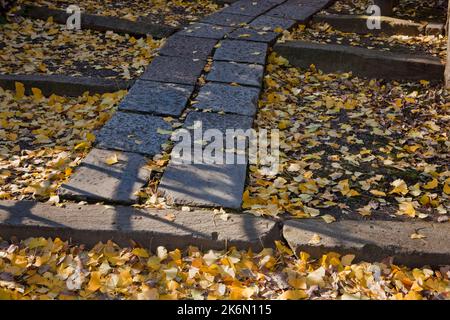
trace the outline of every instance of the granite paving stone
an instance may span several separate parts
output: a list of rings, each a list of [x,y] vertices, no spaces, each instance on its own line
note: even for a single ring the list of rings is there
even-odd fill
[[[222,114],[203,112],[197,112],[193,111],[188,114],[183,127],[191,130],[196,122],[201,121],[202,125],[202,130],[205,131],[211,129],[216,129],[222,132],[226,132],[227,129],[237,130],[238,129],[246,130],[252,128],[253,119],[250,117],[241,115],[233,114]]]
[[[201,22],[222,26],[227,26],[229,27],[245,25],[253,19],[253,17],[239,14],[233,14],[221,12],[217,12],[217,13],[212,14],[202,19]]]
[[[159,50],[159,54],[165,56],[175,56],[195,59],[206,60],[211,54],[218,40],[213,39],[201,38],[175,35],[168,38],[165,43],[163,47]]]
[[[235,209],[240,209],[245,185],[247,166],[246,164],[177,164],[169,163],[163,175],[158,190],[161,195],[165,196],[168,202],[182,205],[186,205],[206,207],[221,207]]]
[[[270,44],[274,43],[279,36],[279,34],[275,32],[261,30],[257,30],[249,28],[239,28],[229,34],[228,38],[233,39],[251,41],[268,43]]]
[[[264,67],[260,65],[252,64],[247,64],[231,62],[214,61],[210,72],[207,76],[208,81],[228,83],[235,83],[245,85],[260,87],[262,86],[262,82],[264,71]]]
[[[191,95],[194,90],[194,86],[175,84],[157,82],[141,80],[137,80],[124,99],[119,106],[119,110],[137,112],[148,113],[160,115],[180,116],[185,108]]]
[[[134,152],[146,155],[152,156],[161,152],[161,145],[166,142],[170,138],[170,134],[165,133],[172,130],[172,126],[160,117],[133,113],[122,112],[118,111],[114,115],[97,134],[97,147],[103,149],[109,149],[130,152]]]
[[[195,37],[215,39],[219,40],[223,38],[227,34],[231,32],[235,28],[231,27],[221,26],[203,23],[195,23],[188,26],[184,29],[176,33],[176,35]]]
[[[57,192],[62,198],[73,199],[78,201],[82,200],[93,201],[105,201],[117,203],[129,204],[137,202],[138,198],[136,194],[147,182],[150,176],[151,170],[145,167],[148,161],[144,156],[135,153],[131,153],[97,149],[93,149],[81,163],[67,183],[63,184]],[[106,164],[107,159],[117,155],[118,162],[111,165]]]
[[[277,32],[280,27],[283,30],[287,30],[291,28],[296,25],[297,22],[294,20],[283,18],[274,17],[266,15],[261,15],[263,16],[260,16],[254,20],[249,24],[250,27],[258,30],[269,31],[273,31]]]
[[[290,19],[298,21],[296,22],[304,23],[308,21],[310,17],[325,7],[332,1],[328,0],[318,0],[314,1],[306,0],[288,0],[287,2],[282,4],[266,13],[266,15],[277,17],[285,19]]]
[[[262,14],[272,8],[278,4],[263,0],[242,0],[244,1],[239,1],[223,9],[221,12],[228,13],[246,15],[254,17],[258,16]]]
[[[193,58],[176,57],[158,56],[153,61],[141,77],[142,80],[146,80],[182,84],[195,85],[202,72],[206,62],[202,60],[192,59]]]
[[[248,63],[252,63],[265,65],[268,47],[268,44],[255,42],[239,40],[224,40],[220,42],[220,47],[216,49],[214,56],[214,60],[230,61]]]
[[[226,84],[213,83],[209,82],[201,88],[196,99],[197,103],[193,107],[204,110],[222,111],[226,113],[231,113],[249,116],[254,116],[256,112],[258,100],[260,92],[259,88],[254,88],[242,86],[234,86]]]

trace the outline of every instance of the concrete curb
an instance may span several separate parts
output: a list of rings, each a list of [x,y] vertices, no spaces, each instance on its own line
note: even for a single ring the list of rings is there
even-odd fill
[[[280,227],[273,221],[243,214],[229,214],[226,218],[215,215],[210,211],[195,211],[189,212],[170,210],[138,210],[132,207],[116,206],[66,204],[64,208],[60,208],[46,204],[28,201],[0,201],[0,236],[7,239],[14,236],[21,240],[30,237],[57,237],[92,246],[101,241],[111,240],[122,246],[129,246],[131,239],[150,249],[154,249],[158,246],[162,245],[170,249],[183,248],[193,245],[205,249],[214,249],[219,250],[232,246],[245,250],[251,249],[257,251],[265,247],[273,247],[275,240],[281,239]]]
[[[422,24],[407,20],[393,18],[384,16],[380,17],[381,29],[376,29],[370,30],[367,26],[367,20],[371,17],[364,15],[349,15],[327,14],[318,14],[314,16],[312,21],[316,23],[327,23],[334,28],[343,32],[346,32],[362,34],[376,34],[397,35],[397,34],[413,36],[425,34],[425,24]]]
[[[98,15],[82,13],[81,16],[81,25],[82,29],[90,29],[103,32],[112,31],[122,34],[128,34],[138,36],[152,35],[155,38],[166,38],[178,30],[177,28],[164,25],[157,25],[140,22],[135,22],[128,20],[115,17],[110,17]],[[65,24],[69,16],[64,10],[52,9],[45,7],[31,5],[27,5],[21,12],[21,15],[29,18],[46,20],[52,16],[54,21],[61,24]]]
[[[376,51],[364,48],[343,45],[323,44],[301,41],[286,41],[288,42],[275,44],[274,51],[288,59],[291,64],[297,67],[306,68],[313,64],[319,69],[325,72],[345,72],[352,71],[354,75],[373,78],[378,78],[400,80],[443,80],[445,66],[439,58],[431,56],[404,54],[399,54],[390,52]]]
[[[345,220],[328,224],[322,221],[309,219],[300,221],[289,220],[284,223],[283,230],[283,236],[296,253],[303,251],[307,252],[315,258],[320,258],[323,254],[332,251],[344,254],[355,254],[357,261],[380,261],[388,257],[393,257],[396,264],[406,265],[411,267],[429,265],[434,266],[450,264],[450,223],[441,224],[419,221],[398,222],[388,221],[357,221]],[[411,235],[416,233],[426,237],[422,239],[411,239]],[[311,241],[316,234],[320,237],[320,242]]]
[[[101,93],[114,92],[119,90],[128,89],[133,83],[133,81],[129,81],[116,79],[107,79],[87,77],[75,77],[60,75],[54,75],[36,74],[28,75],[0,74],[0,87],[10,90],[15,90],[15,82],[20,82],[24,84],[26,90],[26,94],[31,94],[31,88],[35,87],[41,89],[43,94],[47,96],[54,94],[69,96],[79,96],[88,90],[91,94],[96,93]]]

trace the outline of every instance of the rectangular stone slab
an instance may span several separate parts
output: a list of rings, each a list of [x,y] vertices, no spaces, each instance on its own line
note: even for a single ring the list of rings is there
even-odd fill
[[[202,72],[206,62],[202,60],[196,60],[191,58],[159,56],[152,61],[150,65],[141,77],[142,80],[146,80],[182,84],[195,85]]]
[[[283,235],[293,250],[297,253],[304,251],[309,253],[314,258],[318,258],[331,251],[343,254],[356,254],[356,261],[380,261],[388,257],[394,257],[394,264],[422,267],[426,265],[436,266],[441,265],[448,265],[450,261],[450,223],[437,223],[411,220],[406,222],[384,221],[356,221],[344,220],[328,224],[319,219],[304,219],[300,221],[289,220],[284,223]],[[423,239],[411,239],[411,234],[419,233],[427,237]],[[320,242],[316,244],[310,242],[314,235],[320,236]]]
[[[241,250],[251,249],[258,253],[263,247],[274,247],[274,241],[281,238],[280,229],[276,222],[259,217],[243,214],[230,214],[227,220],[218,218],[212,211],[205,211],[197,210],[189,212],[175,210],[137,209],[127,206],[84,205],[68,203],[62,208],[43,203],[28,201],[0,201],[0,233],[4,240],[14,237],[23,240],[32,237],[60,238],[65,241],[82,244],[92,248],[100,241],[106,243],[109,239],[123,247],[129,246],[132,240],[155,253],[157,246],[163,246],[170,250],[178,249],[182,250],[192,246],[197,246],[201,250],[222,250],[234,246]],[[168,215],[174,219],[168,220]]]
[[[234,129],[232,130],[241,129],[246,130],[252,127],[253,120],[251,117],[233,114],[223,114],[204,112],[190,112],[187,116],[183,127],[191,130],[191,129],[196,121],[201,121],[202,123],[203,130],[216,129],[221,131],[225,133],[226,129]]]
[[[214,61],[211,70],[207,76],[208,81],[228,83],[234,83],[258,87],[262,87],[262,80],[264,72],[264,67],[260,65],[252,64],[247,64],[230,62]]]
[[[227,37],[231,39],[242,40],[260,42],[268,43],[269,44],[273,44],[280,35],[281,34],[269,31],[257,30],[249,28],[239,28],[232,32],[232,33]]]
[[[246,15],[254,17],[258,16],[262,14],[277,5],[276,3],[272,3],[268,1],[260,0],[243,0],[235,3],[224,9],[220,12],[228,13]]]
[[[176,163],[191,164],[216,164],[220,167],[226,163],[233,165],[236,163],[241,164],[245,164],[249,161],[246,154],[247,149],[236,152],[236,146],[246,148],[252,133],[250,129],[252,128],[253,118],[251,117],[233,114],[221,114],[209,112],[190,112],[187,117],[184,124],[183,129],[187,130],[187,134],[184,134],[180,139],[176,139],[172,151],[172,157],[170,163],[173,167]],[[191,158],[180,157],[181,154],[191,154]],[[210,134],[214,134],[213,138]]]
[[[148,115],[122,112],[118,111],[112,117],[98,133],[96,142],[98,148],[124,151],[129,152],[133,152],[151,156],[161,153],[161,145],[166,142],[170,138],[170,134],[164,132],[173,130],[171,125],[159,117]],[[163,130],[164,134],[157,131]]]
[[[254,88],[242,86],[234,86],[226,84],[214,83],[210,82],[203,86],[200,90],[196,99],[197,103],[193,107],[205,110],[222,111],[226,113],[231,113],[249,116],[254,116],[256,112],[260,91],[258,88]]]
[[[223,26],[235,27],[247,24],[249,22],[253,19],[253,17],[244,15],[236,14],[225,13],[220,11],[220,12],[215,13],[208,16],[202,19],[201,22],[212,24],[216,25]]]
[[[119,106],[119,110],[147,113],[161,115],[180,116],[185,108],[194,89],[194,86],[175,84],[165,83],[141,80],[138,80],[130,90]]]
[[[265,65],[268,47],[268,44],[248,41],[236,40],[224,40],[220,42],[220,47],[216,49],[214,56],[214,60],[230,61],[248,63],[252,63]]]
[[[68,182],[64,184],[59,188],[58,193],[62,198],[73,199],[79,201],[83,200],[92,201],[105,201],[115,203],[131,204],[137,202],[138,198],[135,194],[148,182],[151,170],[145,167],[148,160],[139,154],[96,149],[94,148],[76,169]],[[107,159],[115,155],[118,157],[118,163],[111,165],[106,164]]]
[[[313,15],[321,10],[327,6],[333,0],[317,0],[313,1],[307,0],[289,0],[266,13],[266,15],[294,20],[301,23],[306,23]]]
[[[186,27],[182,30],[176,33],[176,35],[195,37],[215,39],[219,40],[223,38],[227,34],[231,32],[235,28],[202,23],[196,23]]]
[[[266,31],[274,31],[280,28],[284,30],[288,30],[290,29],[298,23],[294,20],[282,18],[267,16],[269,15],[262,15],[257,18],[250,23],[249,26],[254,29]]]
[[[163,47],[159,50],[159,54],[165,56],[173,56],[189,58],[195,59],[206,60],[211,54],[218,40],[212,39],[174,35],[174,36],[169,37]]]
[[[221,207],[235,209],[240,209],[242,201],[242,196],[245,185],[247,165],[243,164],[221,164],[177,164],[169,163],[162,177],[158,190],[171,203],[182,205],[188,205],[206,207]]]

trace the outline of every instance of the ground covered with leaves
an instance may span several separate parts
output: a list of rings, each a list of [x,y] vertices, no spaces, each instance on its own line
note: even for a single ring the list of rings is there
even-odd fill
[[[105,16],[110,16],[122,18],[134,21],[144,17],[144,21],[156,24],[163,24],[177,27],[190,22],[195,21],[204,16],[214,12],[220,9],[220,5],[211,0],[124,0],[120,1],[110,0],[85,0],[77,4],[83,12]],[[44,6],[56,9],[65,9],[70,5],[75,3],[71,0],[22,0],[21,4],[31,4]]]
[[[368,34],[364,35],[353,33],[347,33],[334,29],[328,23],[316,23],[308,27],[302,25],[298,27],[290,32],[285,32],[283,40],[300,40],[326,44],[333,44],[346,45],[371,49],[376,50],[419,55],[429,55],[438,57],[445,61],[447,50],[447,37],[442,35],[421,35],[417,36],[395,35],[390,36],[382,35],[376,35]]]
[[[24,95],[24,88],[22,84],[16,82],[16,92],[0,89],[0,199],[33,199],[46,200],[51,196],[56,203],[55,190],[72,172],[89,150],[95,139],[94,130],[99,129],[111,116],[117,104],[125,96],[126,90],[113,93],[91,95],[87,93],[79,97],[73,98],[52,95],[48,98],[43,96],[39,89],[33,88],[33,95],[29,96]]]
[[[263,166],[250,166],[249,186],[244,194],[244,207],[253,214],[275,216],[285,213],[297,218],[322,217],[327,223],[342,218],[360,219],[365,218],[404,219],[415,217],[443,222],[447,221],[450,208],[450,173],[449,169],[450,147],[449,137],[450,119],[450,93],[445,91],[442,83],[416,82],[400,82],[357,78],[348,73],[338,74],[325,74],[312,67],[309,71],[290,67],[287,59],[271,54],[265,80],[265,87],[256,121],[258,129],[279,129],[281,145],[280,168],[278,175],[269,175]]]
[[[428,21],[445,23],[448,3],[446,0],[400,0],[398,6],[394,7],[394,12],[393,16],[397,18],[408,19],[418,21]],[[373,4],[373,0],[338,0],[329,8],[321,13],[357,14],[363,15],[367,14],[367,8]]]
[[[336,253],[329,253],[316,261],[303,251],[297,258],[291,250],[280,242],[276,242],[276,249],[267,248],[257,253],[250,251],[241,251],[231,248],[227,251],[213,251],[203,252],[192,246],[185,251],[177,250],[169,251],[163,247],[158,247],[154,253],[140,247],[121,248],[111,242],[98,244],[89,251],[83,246],[70,245],[58,239],[32,238],[14,244],[0,239],[0,299],[136,299],[140,300],[159,299],[234,299],[293,299],[391,299],[395,300],[450,299],[449,266],[433,270],[427,267],[411,269],[395,265],[387,261],[376,263],[353,263],[354,255],[341,256]]]
[[[91,76],[95,77],[131,79],[140,75],[156,54],[159,48],[163,44],[163,40],[155,40],[150,37],[136,39],[127,35],[119,35],[109,31],[104,33],[88,30],[66,30],[65,26],[53,23],[51,19],[44,21],[18,18],[18,22],[8,23],[0,26],[0,73],[9,74],[60,74],[74,76]]]

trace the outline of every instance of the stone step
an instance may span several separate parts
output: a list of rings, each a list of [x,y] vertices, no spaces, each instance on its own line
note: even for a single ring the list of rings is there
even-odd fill
[[[291,64],[297,67],[306,68],[313,64],[319,69],[325,72],[347,72],[352,71],[354,75],[373,78],[378,78],[400,80],[442,80],[444,73],[444,65],[439,58],[430,56],[403,54],[398,54],[391,52],[379,51],[350,46],[326,44],[320,44],[302,41],[288,41],[277,45],[273,48],[277,53],[288,59]]]
[[[167,142],[170,138],[170,133],[172,129],[171,125],[160,117],[148,115],[117,111],[113,116],[98,133],[96,138],[96,146],[102,149],[115,150],[142,154],[149,156],[153,156],[160,153],[162,149],[161,145]]]
[[[149,180],[151,171],[146,166],[148,159],[138,154],[97,149],[93,149],[77,168],[67,183],[65,183],[57,190],[61,198],[79,201],[103,201],[111,203],[124,204],[132,204],[137,202],[138,198],[136,194]],[[115,156],[117,157],[118,162],[111,165],[107,164],[107,160]]]
[[[305,251],[314,258],[318,258],[329,252],[337,252],[343,254],[356,254],[356,261],[363,261],[378,262],[388,257],[393,257],[395,264],[421,267],[425,265],[437,266],[450,264],[450,224],[446,223],[442,224],[422,221],[397,222],[391,221],[356,221],[344,220],[328,224],[321,220],[306,219],[299,221],[289,220],[284,222],[283,235],[291,247],[297,254],[301,251]],[[422,239],[411,239],[411,235],[417,233],[426,236]]]

